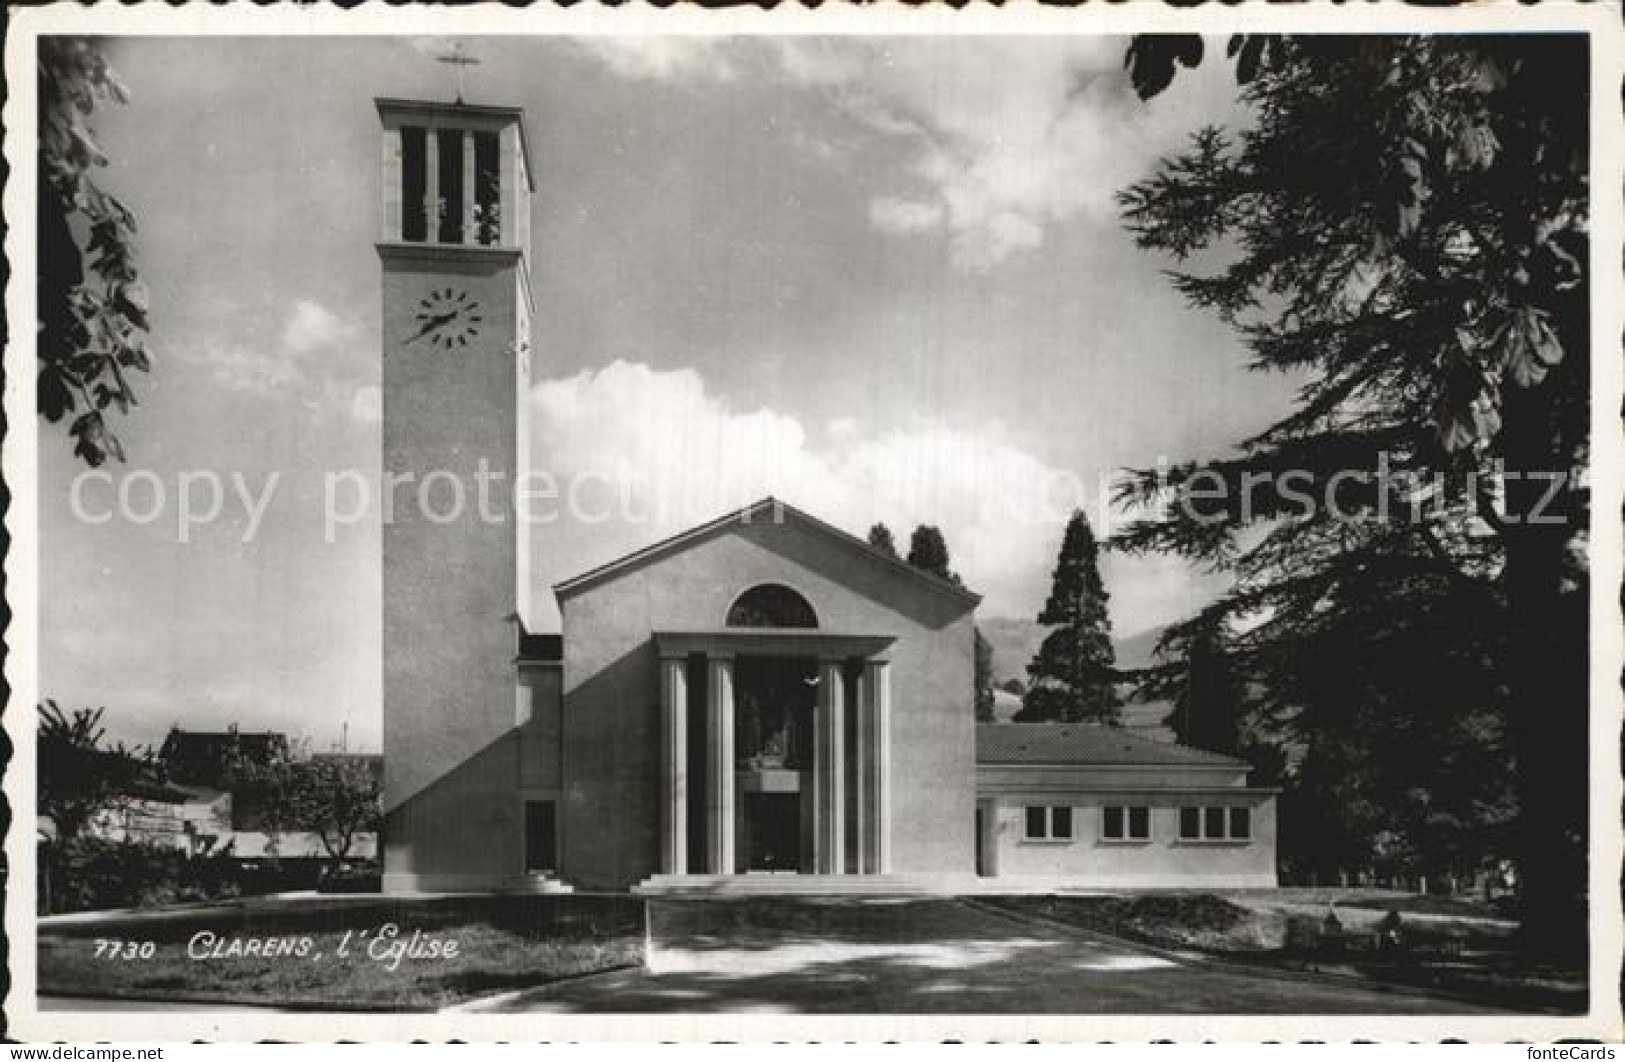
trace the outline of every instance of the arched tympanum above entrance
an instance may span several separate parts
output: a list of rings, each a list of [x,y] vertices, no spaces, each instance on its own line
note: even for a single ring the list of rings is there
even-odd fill
[[[739,595],[728,610],[725,623],[729,627],[757,627],[791,629],[813,629],[819,626],[815,611],[802,595],[790,587],[781,584],[769,583],[754,586]]]

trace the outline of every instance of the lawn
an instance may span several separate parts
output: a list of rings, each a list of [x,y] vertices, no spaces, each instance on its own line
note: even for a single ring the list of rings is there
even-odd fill
[[[1513,949],[1514,924],[1499,918],[1493,909],[1460,900],[1368,894],[1340,889],[1337,895],[1307,895],[1308,890],[1281,889],[1212,893],[1162,892],[1133,895],[984,897],[983,903],[1151,945],[1281,971],[1320,971],[1382,983],[1450,993],[1482,1003],[1532,1011],[1583,1012],[1588,998],[1584,970],[1532,964]],[[1319,925],[1333,902],[1342,930],[1339,938],[1313,947],[1294,947],[1289,940],[1288,920]],[[1401,953],[1381,952],[1375,947],[1376,922],[1392,909],[1401,913],[1406,948]]]
[[[318,1009],[431,1010],[479,995],[644,963],[645,908],[638,898],[568,895],[362,899],[236,903],[195,913],[169,912],[160,917],[131,917],[109,922],[41,927],[37,974],[41,994],[106,998],[235,1002]]]

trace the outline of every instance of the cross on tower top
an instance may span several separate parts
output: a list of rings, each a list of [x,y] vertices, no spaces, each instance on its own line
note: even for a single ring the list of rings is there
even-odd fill
[[[465,69],[469,66],[480,64],[480,60],[464,53],[463,45],[460,41],[453,44],[450,53],[436,57],[436,61],[453,66],[456,72],[457,87],[456,104],[463,104],[464,78]]]

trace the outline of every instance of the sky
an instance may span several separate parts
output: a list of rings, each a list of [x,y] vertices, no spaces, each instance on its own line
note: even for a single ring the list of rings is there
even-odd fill
[[[1122,67],[1122,38],[828,38],[466,38],[469,102],[523,106],[537,187],[532,212],[534,315],[532,418],[536,464],[563,483],[597,475],[625,484],[626,500],[606,522],[563,519],[533,528],[535,630],[557,629],[553,583],[770,493],[857,534],[884,520],[902,543],[918,522],[943,528],[957,572],[985,598],[978,615],[1033,617],[1042,606],[1067,513],[1081,504],[1103,537],[1121,516],[1105,500],[1119,470],[1220,452],[1271,422],[1290,400],[1289,382],[1247,372],[1237,339],[1213,317],[1187,308],[1160,272],[1172,264],[1133,247],[1112,198],[1205,123],[1246,124],[1227,65],[1212,60],[1148,104],[1135,99]],[[113,39],[107,55],[132,98],[93,115],[99,143],[112,162],[98,179],[139,217],[139,264],[152,293],[154,372],[136,381],[141,407],[117,426],[131,461],[92,482],[55,429],[41,434],[41,692],[67,706],[106,705],[113,736],[155,743],[169,727],[283,729],[320,747],[379,745],[379,530],[376,518],[324,529],[324,476],[354,469],[375,476],[379,458],[379,96],[450,100],[449,38]],[[1102,564],[1117,634],[1132,635],[1184,617],[1217,592],[1217,580],[1174,559],[1107,556]],[[204,474],[224,484],[219,517],[181,531],[179,498],[190,475],[194,514],[210,509]]]

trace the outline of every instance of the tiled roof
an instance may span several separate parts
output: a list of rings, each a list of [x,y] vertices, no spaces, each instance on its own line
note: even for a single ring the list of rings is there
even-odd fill
[[[1022,765],[1027,764],[1156,766],[1219,766],[1248,767],[1245,761],[1216,752],[1144,738],[1122,728],[1081,724],[1032,723],[978,724],[976,758],[978,764]]]

